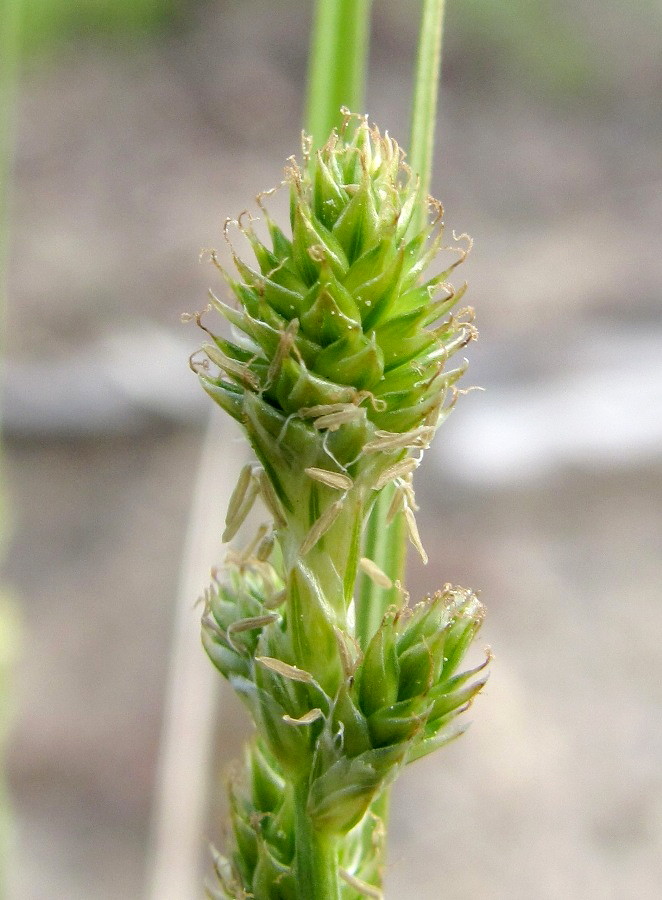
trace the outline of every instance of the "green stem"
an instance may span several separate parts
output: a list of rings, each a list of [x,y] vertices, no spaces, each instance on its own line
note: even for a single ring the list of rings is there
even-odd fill
[[[340,108],[344,106],[354,111],[360,111],[363,102],[366,60],[368,52],[369,25],[371,0],[318,0],[313,30],[308,81],[308,93],[306,107],[306,130],[313,137],[314,145],[319,146],[326,140],[333,128],[342,124]]]
[[[389,485],[381,491],[372,510],[366,527],[363,546],[363,555],[376,563],[393,582],[403,582],[407,551],[407,534],[404,516],[398,514],[390,525],[386,525],[386,517],[393,498],[394,488]],[[387,589],[379,587],[367,575],[361,574],[355,606],[356,636],[360,646],[364,649],[379,626],[389,605],[397,602],[398,593],[396,588]]]
[[[297,889],[300,900],[340,900],[340,887],[338,871],[337,846],[337,838],[314,829],[307,807],[308,803],[308,782],[307,778],[294,785],[295,829],[295,846],[296,858],[295,865]]]
[[[411,227],[412,233],[421,229],[425,224],[427,216],[427,198],[430,186],[436,118],[438,89],[441,64],[441,56],[444,10],[444,0],[423,0],[423,10],[419,39],[409,147],[408,162],[412,169],[420,177],[420,189],[422,202],[419,206],[418,216],[413,217]]]

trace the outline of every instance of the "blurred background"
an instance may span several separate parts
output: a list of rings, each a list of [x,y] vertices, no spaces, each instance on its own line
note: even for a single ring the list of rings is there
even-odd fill
[[[662,250],[662,51],[662,8],[657,0],[455,1],[448,5],[434,191],[445,203],[447,227],[472,234],[476,247],[458,278],[467,277],[482,339],[470,348],[469,382],[486,388],[461,399],[417,476],[422,534],[431,560],[426,570],[412,559],[410,585],[414,598],[449,581],[480,589],[489,612],[482,637],[495,651],[492,679],[472,710],[473,725],[464,739],[408,769],[395,790],[386,896],[419,900],[656,899],[662,890],[662,601]],[[224,290],[214,269],[197,261],[202,248],[222,246],[222,221],[251,205],[256,192],[278,183],[286,157],[298,151],[312,3],[308,0],[31,0],[25,3],[23,70],[16,110],[14,176],[10,210],[4,389],[4,477],[8,483],[10,546],[4,579],[21,619],[21,648],[11,681],[12,730],[7,757],[16,831],[11,900],[130,900],[144,896],[181,558],[209,407],[186,363],[200,339],[179,313],[204,308],[208,286]],[[406,145],[418,3],[376,0],[366,112]],[[233,698],[223,693],[214,752],[215,792],[247,726]],[[235,433],[225,424],[216,467],[223,478],[238,453]],[[224,840],[220,814],[213,812],[198,842]],[[220,508],[208,525],[220,563]]]

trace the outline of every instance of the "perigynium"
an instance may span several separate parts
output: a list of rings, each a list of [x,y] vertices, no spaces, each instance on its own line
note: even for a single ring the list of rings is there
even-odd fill
[[[347,114],[343,126],[314,154],[305,140],[302,163],[291,160],[284,177],[291,195],[289,236],[269,217],[263,194],[258,200],[270,239],[267,246],[258,235],[248,213],[232,224],[249,240],[256,262],[246,263],[233,252],[236,276],[220,268],[236,302],[212,298],[212,304],[233,326],[232,340],[208,331],[204,362],[193,364],[207,393],[242,425],[258,460],[242,471],[229,507],[224,540],[233,538],[259,495],[272,519],[243,552],[234,551],[206,594],[202,641],[212,662],[227,677],[250,710],[257,728],[241,769],[231,780],[232,847],[227,857],[216,857],[218,880],[209,895],[230,898],[329,900],[381,896],[384,829],[374,802],[403,765],[444,744],[463,730],[455,720],[485,683],[484,663],[460,673],[461,660],[481,623],[484,610],[473,592],[448,586],[412,607],[403,586],[374,634],[357,634],[354,623],[354,593],[359,571],[386,587],[389,578],[362,553],[362,529],[379,492],[394,484],[390,517],[404,516],[412,543],[425,556],[416,527],[412,477],[437,428],[454,404],[465,362],[450,368],[447,362],[475,336],[472,310],[453,311],[465,289],[454,290],[446,279],[467,254],[470,239],[461,235],[452,265],[431,277],[427,269],[445,245],[441,205],[430,198],[427,224],[419,231],[414,226],[419,187],[396,142],[363,119]]]

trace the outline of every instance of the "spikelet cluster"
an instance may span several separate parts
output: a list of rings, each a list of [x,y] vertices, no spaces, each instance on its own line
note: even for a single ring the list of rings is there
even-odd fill
[[[460,673],[461,659],[483,620],[483,608],[473,593],[450,586],[411,608],[404,589],[373,634],[356,634],[353,616],[355,586],[361,570],[382,587],[391,583],[370,559],[362,558],[362,530],[378,493],[394,486],[390,517],[404,515],[413,544],[423,553],[416,527],[412,476],[439,423],[450,410],[465,363],[450,368],[449,359],[475,336],[471,311],[452,313],[464,289],[456,291],[447,283],[450,271],[464,259],[469,245],[457,249],[449,268],[432,276],[427,271],[444,245],[441,206],[429,200],[427,222],[418,228],[419,188],[397,144],[364,119],[347,115],[344,127],[314,154],[305,142],[302,164],[291,160],[284,177],[290,193],[290,235],[279,228],[268,214],[264,194],[258,199],[269,241],[264,244],[247,213],[235,223],[253,248],[252,265],[233,252],[235,275],[228,273],[213,255],[235,299],[230,304],[213,296],[212,304],[232,326],[232,339],[207,329],[206,360],[194,366],[207,393],[242,425],[258,459],[243,469],[228,510],[224,540],[231,540],[259,497],[272,519],[243,553],[231,552],[229,564],[207,591],[202,638],[207,653],[247,705],[258,728],[241,775],[233,779],[231,791],[234,847],[228,858],[216,858],[217,897],[299,898],[293,784],[304,788],[307,815],[315,831],[338,841],[337,861],[343,900],[379,895],[383,829],[373,803],[402,766],[447,742],[463,729],[454,721],[485,683],[484,665]]]

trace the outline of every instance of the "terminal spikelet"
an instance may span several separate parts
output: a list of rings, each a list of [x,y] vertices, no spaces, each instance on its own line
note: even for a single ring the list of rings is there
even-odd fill
[[[467,237],[444,272],[428,276],[425,271],[443,246],[442,207],[429,199],[430,220],[420,232],[411,227],[419,196],[417,180],[404,163],[404,154],[395,141],[362,118],[347,116],[343,130],[333,133],[323,148],[298,163],[292,158],[285,174],[289,188],[291,233],[288,237],[271,219],[261,199],[270,240],[266,246],[257,235],[252,217],[244,215],[236,224],[250,242],[256,261],[249,265],[232,252],[238,277],[223,271],[240,309],[214,299],[214,305],[244,337],[236,343],[217,337],[204,348],[220,374],[199,373],[204,387],[230,414],[244,423],[254,415],[254,405],[246,410],[246,394],[285,425],[288,416],[299,416],[305,409],[331,407],[350,424],[353,406],[363,408],[368,425],[383,431],[405,433],[429,422],[435,425],[450,386],[458,380],[465,366],[443,371],[449,358],[476,336],[469,311],[460,317],[449,314],[464,290],[456,291],[446,282],[451,272],[465,257],[471,243]],[[339,447],[338,459],[344,464],[351,462],[351,448]]]

